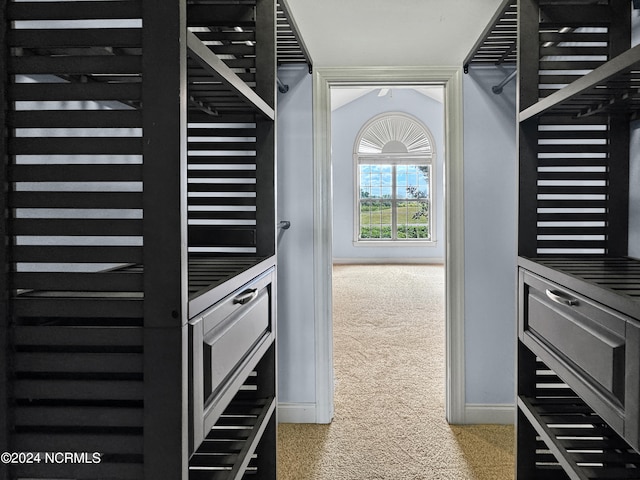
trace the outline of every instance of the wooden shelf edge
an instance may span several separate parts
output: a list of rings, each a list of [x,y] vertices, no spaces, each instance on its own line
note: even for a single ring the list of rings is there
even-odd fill
[[[299,29],[293,16],[291,15],[289,6],[287,0],[277,0],[277,7],[282,13],[286,19],[293,34],[302,55],[306,60],[307,66],[308,64],[309,73],[312,73],[313,65],[314,64],[302,37],[299,33]],[[279,64],[281,59],[278,58]]]
[[[518,256],[518,266],[537,274],[551,281],[563,284],[568,288],[579,291],[584,295],[632,318],[640,318],[640,300],[612,290],[605,285],[596,284],[594,280],[584,278],[559,267],[553,267],[544,261],[578,261],[582,258],[585,262],[602,261],[616,261],[627,262],[631,265],[640,265],[640,260],[629,257],[599,255],[589,256],[558,256],[551,257],[530,257]]]
[[[542,439],[561,465],[571,480],[590,480],[583,472],[582,473],[580,468],[570,457],[567,451],[555,442],[552,432],[544,422],[531,403],[524,397],[518,396],[517,404],[519,409],[523,412],[527,419]]]
[[[640,45],[637,45],[576,80],[564,88],[559,90],[519,113],[519,121],[522,122],[540,115],[552,108],[576,97],[632,67],[637,63],[640,68]]]
[[[226,424],[220,427],[219,434],[215,438],[225,438],[229,440],[233,438],[237,445],[237,449],[230,450],[224,447],[218,451],[214,451],[207,449],[198,456],[205,458],[210,457],[214,465],[208,465],[206,461],[201,460],[194,465],[189,465],[189,471],[195,473],[203,472],[203,477],[197,475],[197,478],[206,478],[222,480],[241,480],[251,465],[254,455],[260,444],[271,421],[275,419],[275,413],[277,405],[277,400],[275,396],[260,398],[251,402],[251,418],[241,419],[237,424]],[[251,431],[244,437],[240,436],[236,437],[232,432],[239,429]],[[247,410],[241,410],[240,417],[245,414]]]
[[[511,8],[514,3],[518,3],[513,0],[503,0],[501,4],[496,11],[493,16],[487,24],[487,25],[470,51],[467,55],[463,63],[464,72],[467,73],[469,67],[473,61],[474,58],[483,45],[487,38],[505,14],[507,10]]]
[[[547,365],[571,389],[591,408],[604,419],[613,430],[622,435],[624,428],[624,413],[620,404],[612,405],[612,399],[600,390],[590,387],[593,382],[589,377],[567,359],[562,358],[545,343],[530,332],[530,330],[518,335],[520,342]]]
[[[226,280],[219,284],[213,285],[208,289],[204,289],[197,294],[189,299],[188,313],[188,318],[192,319],[220,300],[239,288],[252,279],[275,269],[276,259],[275,255],[268,257],[255,257],[255,261],[252,265],[237,272]],[[226,261],[229,257],[220,257],[222,261]]]
[[[275,120],[275,111],[256,93],[244,82],[194,34],[187,30],[187,47],[193,59],[197,61],[205,70],[218,78],[236,94],[250,105],[254,107],[271,120]]]
[[[271,418],[275,411],[276,405],[275,397],[263,407],[258,417],[255,425],[245,443],[244,447],[238,455],[238,461],[234,466],[229,476],[229,480],[241,480],[250,461],[262,437]]]
[[[264,356],[268,350],[275,341],[275,334],[272,332],[267,332],[252,349],[250,353],[235,370],[231,379],[229,379],[216,396],[204,409],[203,428],[203,432],[208,432],[210,431],[224,411],[233,399],[250,374]],[[198,449],[199,444],[196,440],[194,443],[194,451]],[[207,433],[203,434],[206,439]]]

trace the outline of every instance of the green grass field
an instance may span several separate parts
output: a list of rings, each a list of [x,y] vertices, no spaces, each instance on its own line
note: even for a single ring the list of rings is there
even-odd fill
[[[360,238],[365,239],[393,239],[391,230],[392,220],[392,207],[374,204],[372,205],[362,205],[360,215]],[[398,227],[397,238],[401,239],[406,238],[429,238],[428,223],[428,216],[422,215],[417,218],[413,218],[413,215],[422,211],[419,202],[405,202],[397,206],[397,221]]]
[[[374,208],[367,209],[368,205],[362,205],[360,214],[361,225],[391,225],[392,221],[392,207],[377,208],[377,205],[373,205]],[[417,219],[413,219],[413,215],[422,210],[417,202],[399,204],[397,211],[397,224],[422,225],[427,225],[427,217],[421,216]]]

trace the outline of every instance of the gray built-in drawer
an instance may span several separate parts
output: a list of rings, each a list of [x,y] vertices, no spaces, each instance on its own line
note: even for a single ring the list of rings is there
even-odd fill
[[[520,268],[519,309],[519,339],[546,364],[608,423],[633,446],[638,446],[638,404],[640,380],[638,362],[640,351],[640,335],[637,321],[590,299],[584,295]]]
[[[272,269],[255,278],[236,291],[218,302],[203,313],[190,321],[190,383],[191,411],[193,430],[193,447],[194,451],[206,435],[228,403],[253,369],[273,340],[273,309],[272,286],[274,274]]]

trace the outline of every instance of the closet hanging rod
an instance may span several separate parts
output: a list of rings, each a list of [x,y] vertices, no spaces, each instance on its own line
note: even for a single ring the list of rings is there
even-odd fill
[[[493,93],[498,95],[502,93],[503,89],[503,87],[513,79],[514,79],[517,73],[517,70],[513,70],[510,74],[505,77],[499,84],[492,87],[492,91]]]
[[[285,93],[289,90],[289,86],[285,84],[278,78],[277,79],[277,83],[278,91],[281,93]]]

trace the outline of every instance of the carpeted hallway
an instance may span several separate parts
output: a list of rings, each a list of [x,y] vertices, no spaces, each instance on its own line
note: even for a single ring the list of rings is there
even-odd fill
[[[280,424],[278,439],[279,480],[355,480],[394,479],[502,480],[514,478],[514,434],[511,426],[449,426],[444,417],[444,270],[442,266],[418,265],[334,266],[334,355],[336,384],[334,421],[331,425]]]

